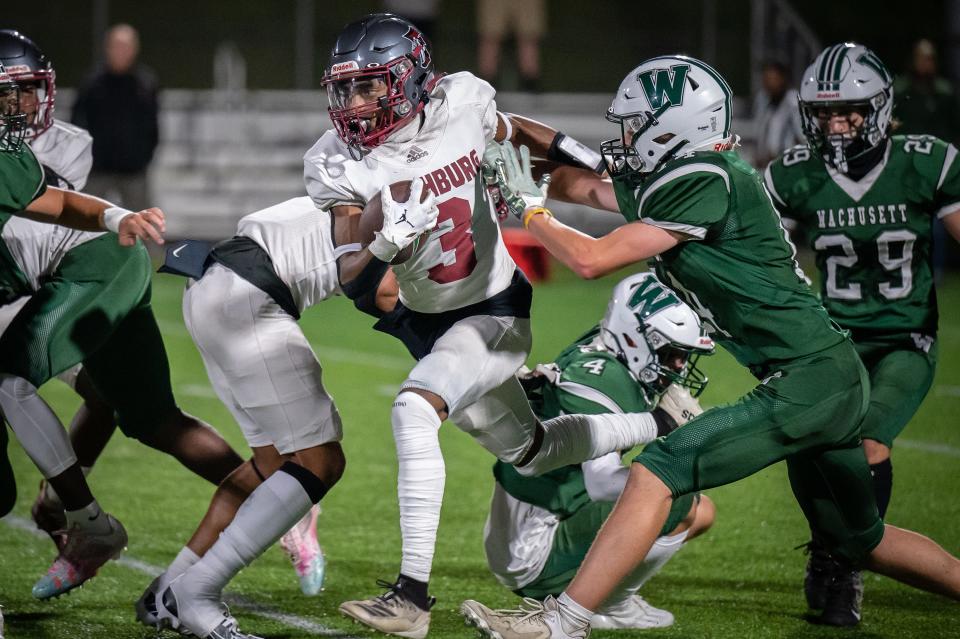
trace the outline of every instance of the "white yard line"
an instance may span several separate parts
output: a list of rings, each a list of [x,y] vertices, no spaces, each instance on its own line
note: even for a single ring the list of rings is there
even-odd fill
[[[951,397],[956,397],[960,398],[960,385],[937,385],[934,389],[934,393],[936,396]]]
[[[360,639],[355,636],[326,626],[304,617],[284,612],[246,597],[226,593],[225,602],[229,605],[256,615],[309,633],[316,636],[333,637],[344,639]],[[140,560],[128,554],[123,554],[115,563],[155,578],[162,572],[163,568]],[[9,515],[0,521],[10,527],[26,532],[38,538],[47,539],[47,534],[37,529],[33,521],[14,515]]]
[[[895,440],[894,447],[899,447],[944,455],[954,457],[960,457],[960,448],[944,444],[925,442],[899,438]]]

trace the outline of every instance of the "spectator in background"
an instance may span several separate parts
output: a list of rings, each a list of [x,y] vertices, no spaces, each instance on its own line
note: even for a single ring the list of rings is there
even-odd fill
[[[521,91],[536,92],[540,91],[540,43],[545,29],[546,15],[545,0],[478,0],[476,4],[477,10],[478,38],[478,69],[480,76],[496,85],[502,44],[504,37],[510,30],[516,36],[517,61],[520,75],[519,82]]]
[[[440,0],[383,0],[383,7],[384,11],[402,16],[415,24],[432,43],[436,43],[438,35],[438,17]]]
[[[896,134],[930,134],[953,144],[960,144],[960,117],[956,93],[951,82],[937,74],[937,56],[935,46],[928,39],[921,39],[914,46],[911,64],[907,73],[898,77],[894,84],[894,115],[896,119]],[[933,258],[935,279],[941,280],[944,266],[956,267],[958,250],[955,243],[944,230],[942,221],[938,219],[934,224],[934,239]]]
[[[87,191],[117,202],[132,210],[139,210],[151,203],[146,172],[158,143],[158,116],[157,81],[150,70],[136,63],[140,46],[138,32],[128,24],[117,24],[108,31],[105,40],[104,65],[79,89],[71,120],[91,133],[93,140],[93,168],[86,186]]]
[[[786,149],[805,141],[801,124],[797,91],[791,87],[791,79],[788,69],[783,63],[776,61],[768,61],[763,64],[761,77],[762,91],[756,96],[753,113],[756,125],[757,137],[754,164],[758,167],[764,167]]]
[[[937,54],[934,46],[928,39],[922,39],[915,44],[910,67],[907,73],[897,78],[894,83],[895,115],[899,123],[896,134],[931,134],[953,144],[960,142],[960,119],[957,112],[957,98],[951,82],[937,74]]]

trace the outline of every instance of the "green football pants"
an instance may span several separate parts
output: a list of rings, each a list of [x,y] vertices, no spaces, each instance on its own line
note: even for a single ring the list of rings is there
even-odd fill
[[[772,368],[759,386],[733,404],[711,409],[667,436],[651,443],[634,459],[656,474],[677,496],[734,482],[786,458],[792,489],[815,534],[837,554],[859,564],[882,539],[883,525],[876,507],[871,476],[861,445],[860,424],[869,404],[869,384],[867,374],[850,341],[834,347]]]
[[[169,366],[164,346],[151,307],[151,263],[145,248],[140,244],[131,248],[120,247],[114,234],[106,234],[68,251],[53,275],[40,286],[0,338],[0,371],[24,378],[38,388],[54,376],[82,362],[102,398],[117,411],[119,425],[127,436],[145,439],[177,409],[170,384]]]
[[[876,440],[891,449],[895,439],[907,425],[920,406],[933,383],[937,360],[938,347],[935,340],[925,353],[908,335],[897,338],[862,340],[856,342],[855,347],[869,373],[870,381],[870,405],[861,426],[862,438]]]

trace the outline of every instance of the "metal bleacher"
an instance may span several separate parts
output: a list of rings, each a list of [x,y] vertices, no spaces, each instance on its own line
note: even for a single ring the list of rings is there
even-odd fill
[[[232,235],[240,216],[304,193],[302,179],[302,155],[330,125],[326,112],[326,95],[316,91],[202,91],[166,90],[162,97],[161,144],[150,172],[155,202],[168,214],[168,236],[219,239]],[[619,132],[603,118],[610,96],[595,94],[537,94],[506,93],[498,96],[498,106],[503,110],[525,114],[549,124],[596,148],[602,140]],[[581,207],[558,205],[554,209],[561,218],[590,233],[599,234],[611,229],[618,221],[617,216],[597,215]],[[751,122],[737,119],[737,132],[749,136]]]

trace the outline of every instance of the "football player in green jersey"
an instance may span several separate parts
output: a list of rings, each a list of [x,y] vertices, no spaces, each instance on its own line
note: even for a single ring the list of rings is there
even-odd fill
[[[554,172],[553,187],[561,198],[621,212],[629,223],[600,238],[592,238],[558,222],[543,205],[545,193],[530,175],[529,151],[501,147],[500,158],[490,154],[503,200],[550,252],[583,276],[596,277],[655,256],[660,275],[700,316],[712,336],[752,372],[761,383],[735,403],[711,409],[647,447],[634,459],[627,485],[575,577],[560,598],[545,600],[541,613],[521,615],[496,612],[472,600],[462,605],[488,636],[515,639],[536,627],[543,639],[588,637],[591,614],[649,552],[667,517],[674,498],[741,479],[785,459],[794,494],[813,530],[834,555],[913,585],[960,600],[960,562],[929,538],[882,523],[876,508],[869,468],[860,443],[860,422],[868,406],[869,379],[851,342],[832,321],[809,286],[759,174],[731,150],[736,141],[730,130],[732,92],[717,72],[701,61],[683,56],[664,56],[645,61],[624,79],[606,116],[620,127],[621,137],[603,145],[612,181],[567,166]],[[515,127],[514,142],[534,142],[541,155],[554,137]]]
[[[53,376],[83,361],[100,393],[117,409],[121,428],[156,448],[172,453],[179,444],[179,459],[216,483],[242,462],[217,432],[178,411],[172,398],[165,352],[149,304],[150,260],[138,238],[162,241],[163,213],[156,208],[134,214],[87,195],[46,187],[43,169],[28,146],[23,144],[23,128],[27,121],[19,100],[19,88],[0,68],[0,261],[0,305],[25,295],[31,297],[0,338],[0,409],[26,451],[63,501],[66,533],[50,571],[34,586],[34,595],[43,599],[61,594],[84,583],[108,559],[120,553],[127,541],[121,524],[101,511],[90,491],[74,451],[59,420],[37,393],[37,388]],[[15,490],[6,456],[5,427],[0,478],[5,510],[11,508]],[[53,234],[36,220],[74,227]],[[101,232],[112,229],[117,236]]]
[[[707,382],[695,365],[699,355],[712,353],[714,342],[703,334],[698,317],[649,271],[628,277],[616,286],[602,321],[561,353],[554,363],[540,366],[521,378],[536,414],[543,420],[566,414],[664,411],[680,426],[702,411],[686,386],[698,396]],[[549,595],[559,595],[573,576],[627,481],[628,469],[621,463],[621,453],[613,452],[599,458],[532,477],[521,476],[511,465],[498,462],[493,466],[496,485],[483,537],[488,564],[498,581],[521,596],[540,600]],[[674,501],[669,516],[648,556],[593,616],[593,628],[654,628],[672,625],[673,614],[649,605],[637,592],[688,541],[711,527],[715,510],[709,498],[690,493]]]
[[[832,318],[850,334],[870,376],[870,405],[860,428],[880,516],[885,517],[892,490],[891,446],[923,401],[932,384],[937,356],[937,308],[931,265],[933,220],[940,217],[954,238],[960,240],[960,167],[955,146],[928,135],[892,136],[890,122],[893,103],[892,76],[876,55],[861,44],[843,43],[826,48],[806,71],[801,85],[800,110],[808,145],[793,147],[768,166],[764,181],[786,225],[798,227],[816,254],[822,300]],[[862,583],[858,572],[831,559],[814,539],[804,584],[810,607],[823,610],[825,620],[842,626],[857,622],[850,610],[858,605]]]

